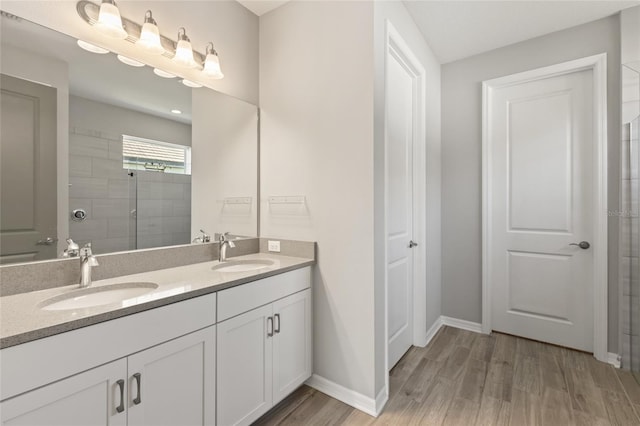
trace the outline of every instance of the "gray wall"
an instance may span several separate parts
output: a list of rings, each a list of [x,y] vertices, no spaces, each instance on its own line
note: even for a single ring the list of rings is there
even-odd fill
[[[443,226],[442,261],[442,307],[443,315],[481,323],[482,300],[481,201],[481,137],[482,133],[481,112],[481,82],[485,80],[605,52],[607,53],[608,70],[609,206],[610,210],[617,210],[619,205],[620,137],[620,29],[619,18],[617,15],[519,43],[442,66],[442,222]],[[618,352],[618,217],[609,217],[609,351]]]

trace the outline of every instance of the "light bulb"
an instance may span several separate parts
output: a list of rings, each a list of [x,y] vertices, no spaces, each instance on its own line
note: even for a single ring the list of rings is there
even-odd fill
[[[77,40],[77,42],[78,46],[87,51],[94,53],[100,54],[104,54],[109,53],[109,50],[100,47],[87,42],[82,40]]]
[[[198,67],[198,63],[194,60],[193,51],[190,41],[186,34],[186,30],[184,28],[180,28],[178,35],[178,42],[176,48],[175,56],[173,57],[173,61],[178,64],[185,67],[194,68]]]
[[[117,6],[114,0],[102,0],[99,12],[98,22],[95,25],[98,30],[111,37],[122,39],[126,39],[128,35],[124,29],[122,24],[122,20]]]
[[[138,46],[150,53],[157,54],[161,54],[165,51],[161,43],[158,26],[152,16],[152,12],[148,10],[145,15],[144,23],[142,27],[140,37],[136,44]]]
[[[218,55],[212,43],[208,43],[206,50],[206,56],[204,64],[203,74],[208,77],[216,79],[223,79],[224,75],[221,70],[219,59]]]
[[[143,67],[146,65],[145,64],[127,57],[122,55],[117,55],[117,59],[121,61],[121,62],[134,67]]]

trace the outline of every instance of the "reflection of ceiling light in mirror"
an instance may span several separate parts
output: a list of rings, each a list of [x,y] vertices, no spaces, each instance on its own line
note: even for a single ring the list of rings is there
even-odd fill
[[[78,46],[87,51],[94,53],[100,54],[104,54],[109,53],[109,50],[100,47],[84,41],[82,40],[77,40],[77,42]]]
[[[175,75],[157,68],[154,68],[153,72],[158,76],[165,78],[173,78],[177,77]]]
[[[176,78],[176,76],[170,73],[157,68],[153,68],[153,73],[159,77],[166,78]]]
[[[122,39],[127,38],[128,34],[123,28],[122,21],[118,8],[114,0],[102,0],[99,12],[98,20],[95,27],[103,33],[111,37]]]
[[[190,81],[192,80],[183,79],[182,82],[184,85],[193,88],[201,88],[202,86],[202,85],[196,82]]]
[[[146,65],[142,63],[122,55],[117,55],[118,60],[128,65],[135,67],[143,67]]]
[[[182,114],[182,111],[177,109],[173,109],[170,111],[174,114]]]
[[[221,70],[218,54],[214,48],[213,43],[208,43],[206,50],[206,58],[204,64],[203,74],[208,77],[216,79],[222,79],[224,76]]]
[[[185,67],[194,68],[198,67],[197,63],[194,59],[193,50],[189,39],[186,34],[186,30],[184,28],[180,28],[178,34],[178,41],[175,54],[173,58],[173,61],[178,64]]]
[[[162,54],[164,51],[160,39],[159,30],[156,21],[152,18],[152,13],[149,9],[145,15],[144,23],[142,27],[140,37],[136,44],[138,46],[150,53],[155,54]]]

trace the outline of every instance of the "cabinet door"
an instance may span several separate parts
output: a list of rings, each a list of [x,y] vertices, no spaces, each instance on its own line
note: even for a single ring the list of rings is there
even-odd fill
[[[311,362],[312,358],[311,351],[311,290],[309,289],[274,302],[273,306],[275,330],[273,342],[273,404],[277,403],[306,381],[311,375]]]
[[[121,359],[26,393],[4,401],[0,405],[2,425],[46,425],[83,426],[96,425],[125,426],[127,420],[126,409],[126,359]]]
[[[128,411],[128,426],[193,425],[214,425],[215,418],[215,325],[156,346],[128,357],[128,384],[129,388]]]
[[[217,357],[217,424],[221,426],[242,425],[249,425],[272,407],[272,338],[273,329],[271,304],[253,310],[218,324]]]

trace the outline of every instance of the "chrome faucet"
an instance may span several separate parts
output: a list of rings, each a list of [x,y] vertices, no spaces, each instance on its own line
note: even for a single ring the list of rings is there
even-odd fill
[[[89,287],[92,283],[92,268],[99,265],[97,258],[93,254],[91,248],[91,243],[88,243],[80,249],[81,275],[79,285],[80,288],[84,288]]]
[[[66,247],[68,248],[63,251],[62,256],[64,258],[74,257],[78,257],[80,252],[80,248],[78,244],[74,242],[71,238],[66,239],[68,246]]]
[[[200,232],[202,235],[194,239],[193,239],[192,243],[209,243],[211,240],[211,236],[201,229]]]
[[[229,232],[224,232],[226,233],[220,234],[219,241],[220,245],[219,250],[219,261],[222,262],[226,261],[227,255],[227,248],[235,248],[235,244],[228,238],[229,236]]]

